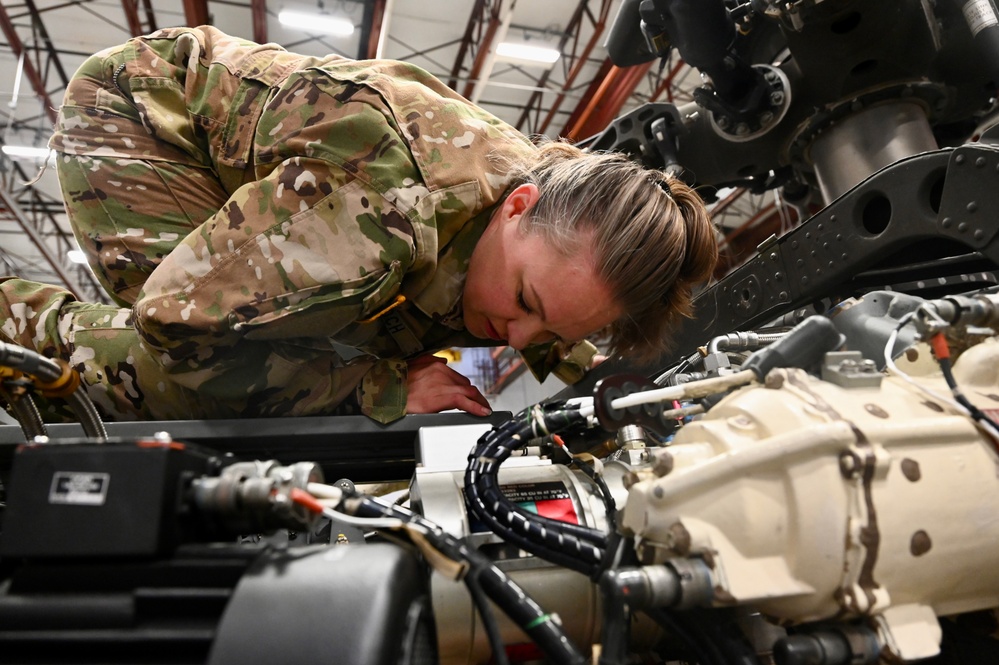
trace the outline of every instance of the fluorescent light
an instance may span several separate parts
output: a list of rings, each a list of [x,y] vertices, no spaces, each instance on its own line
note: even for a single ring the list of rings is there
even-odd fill
[[[11,145],[2,145],[2,152],[6,155],[13,158],[26,158],[43,159],[48,158],[51,152],[49,148]]]
[[[355,27],[350,21],[346,19],[317,14],[287,10],[281,10],[278,15],[279,22],[283,25],[313,33],[326,33],[345,37],[351,35],[354,31]]]
[[[551,48],[534,46],[523,44],[508,42],[501,42],[497,48],[497,55],[507,58],[551,64],[557,61],[561,55],[559,51]]]
[[[83,251],[78,249],[73,250],[69,250],[67,253],[67,257],[72,263],[81,264],[86,264],[87,260],[85,255]]]

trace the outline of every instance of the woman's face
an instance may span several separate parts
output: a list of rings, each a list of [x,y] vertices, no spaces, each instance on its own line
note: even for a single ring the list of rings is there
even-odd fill
[[[474,336],[505,343],[517,349],[558,338],[567,342],[577,341],[604,328],[623,314],[613,297],[610,290],[594,272],[590,243],[584,241],[573,255],[565,258],[536,233],[524,234],[519,227],[521,218],[538,199],[538,191],[534,185],[522,185],[513,191],[495,213],[471,257],[463,293],[463,310],[466,329]]]

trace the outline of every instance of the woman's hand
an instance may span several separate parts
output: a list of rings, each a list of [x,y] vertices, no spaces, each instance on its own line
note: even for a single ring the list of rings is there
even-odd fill
[[[458,409],[477,416],[489,416],[491,412],[488,402],[478,389],[472,385],[468,378],[449,368],[443,358],[428,354],[416,358],[408,362],[408,395],[406,409],[407,413],[435,413],[451,409]]]

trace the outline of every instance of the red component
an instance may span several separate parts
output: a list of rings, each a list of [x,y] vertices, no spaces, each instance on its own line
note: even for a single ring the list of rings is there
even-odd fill
[[[508,659],[511,663],[540,662],[544,660],[545,655],[537,645],[533,643],[520,643],[505,646],[505,650]]]
[[[934,355],[939,359],[945,359],[950,357],[949,347],[943,333],[938,332],[931,337],[930,342]]]
[[[572,524],[579,524],[571,498],[564,499],[549,499],[536,502],[537,514],[541,516]]]

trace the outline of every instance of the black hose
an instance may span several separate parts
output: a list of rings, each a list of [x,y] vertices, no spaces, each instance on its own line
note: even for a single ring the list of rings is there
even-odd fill
[[[503,494],[497,478],[499,467],[513,451],[526,445],[531,438],[549,434],[576,425],[585,420],[576,409],[536,406],[526,410],[482,436],[471,454],[465,476],[466,499],[472,512],[500,537],[535,555],[562,566],[595,578],[605,565],[608,540],[606,534],[600,531],[538,516],[509,501]]]
[[[939,358],[938,356],[937,361],[947,384],[951,391],[956,401],[968,410],[973,419],[979,422],[985,423],[996,429],[999,429],[999,424],[998,424],[968,399],[960,388],[953,374],[952,365],[949,358]]]
[[[464,581],[475,604],[491,647],[494,665],[509,665],[501,634],[494,615],[486,597],[478,581],[478,570],[472,570],[465,576]]]
[[[482,479],[480,485],[486,505],[496,505],[498,511],[506,511],[500,523],[508,527],[518,520],[530,522],[534,527],[554,530],[563,538],[568,535],[605,550],[610,542],[607,533],[590,528],[538,515],[512,502],[507,501],[498,482],[496,474],[491,473]],[[598,486],[608,517],[609,531],[616,531],[615,518],[616,507],[608,486],[602,477],[598,476],[591,467],[578,461],[569,453],[569,462],[578,468]],[[482,451],[482,457],[492,460],[497,466],[507,459],[514,450],[506,448],[499,450],[489,448]]]
[[[616,503],[604,478],[588,465],[580,461],[573,455],[571,459],[572,464],[587,476],[598,487],[605,510],[609,533],[616,533],[617,528],[616,523]],[[609,543],[609,539],[605,539],[605,542]]]
[[[602,548],[607,544],[606,534],[593,529],[540,516],[506,499],[499,485],[497,476],[499,467],[513,452],[527,444],[531,434],[537,435],[531,422],[527,422],[530,409],[523,412],[513,419],[480,437],[477,446],[470,455],[465,478],[466,490],[486,507],[492,507],[494,511],[502,511],[504,520],[499,522],[500,528],[506,529],[515,523],[527,522],[536,530],[553,530],[562,536],[570,536]],[[554,422],[562,422],[563,415],[554,412],[558,419]],[[485,519],[491,523],[495,515],[489,514]],[[525,421],[517,425],[521,418]]]
[[[520,587],[504,573],[496,567],[488,557],[445,531],[433,522],[400,507],[385,505],[367,495],[348,495],[349,512],[362,517],[394,517],[408,523],[419,525],[425,532],[424,536],[433,546],[452,560],[467,562],[472,569],[477,583],[485,594],[518,626],[532,639],[552,662],[564,665],[587,665],[587,660],[569,640],[559,625]]]

